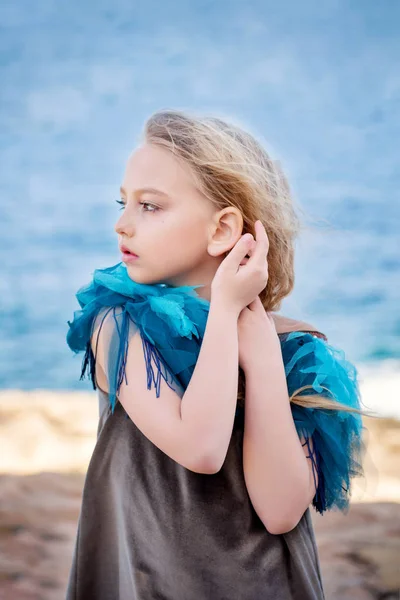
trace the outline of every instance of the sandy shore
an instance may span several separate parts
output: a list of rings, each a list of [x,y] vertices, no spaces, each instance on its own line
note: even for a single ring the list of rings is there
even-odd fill
[[[75,536],[85,472],[95,443],[98,414],[96,395],[92,393],[3,391],[0,395],[0,438],[1,442],[0,471],[0,599],[21,600],[56,600],[64,598]],[[352,504],[348,515],[332,512],[321,516],[312,511],[326,592],[327,600],[399,599],[400,585],[400,420],[388,418],[366,419],[368,452],[365,463],[366,479],[354,481]]]

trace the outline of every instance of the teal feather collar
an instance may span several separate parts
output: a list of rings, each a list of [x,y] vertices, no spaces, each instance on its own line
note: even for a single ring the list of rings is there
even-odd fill
[[[174,382],[185,390],[194,371],[206,325],[210,303],[194,291],[202,285],[175,287],[164,284],[138,284],[130,278],[123,262],[110,267],[95,270],[92,281],[79,289],[76,296],[81,309],[74,312],[73,320],[68,322],[67,343],[75,353],[85,351],[81,372],[81,380],[88,370],[95,390],[96,386],[95,368],[96,358],[90,345],[97,314],[105,309],[105,317],[112,312],[115,322],[108,349],[108,377],[110,407],[114,410],[120,386],[126,378],[125,368],[127,351],[131,332],[139,331],[142,338],[147,372],[147,386],[149,390],[153,382],[159,397],[161,377],[171,388]],[[350,494],[350,478],[362,475],[362,459],[365,449],[362,440],[362,423],[360,415],[340,410],[336,411],[304,407],[291,403],[292,416],[299,436],[304,436],[308,447],[314,475],[318,475],[318,487],[312,504],[321,513],[335,506],[342,510],[348,509]],[[361,406],[356,369],[345,357],[344,352],[329,345],[325,340],[303,331],[279,334],[289,395],[321,394],[355,409]],[[243,420],[245,410],[238,406],[235,416]],[[313,449],[308,445],[311,438],[313,442]]]

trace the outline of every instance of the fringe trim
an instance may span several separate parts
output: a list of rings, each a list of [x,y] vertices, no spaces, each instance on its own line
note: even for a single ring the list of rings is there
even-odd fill
[[[97,389],[96,380],[96,361],[98,345],[100,331],[103,324],[104,320],[112,308],[103,316],[99,330],[96,342],[96,353],[94,356],[91,345],[91,341],[93,334],[94,326],[97,315],[93,318],[91,327],[91,331],[89,339],[87,343],[85,353],[82,362],[80,380],[84,379],[86,374],[89,379],[91,379],[93,388],[95,391]]]
[[[321,464],[321,456],[318,450],[318,446],[313,435],[311,437],[313,444],[313,450],[311,449],[310,438],[307,434],[303,433],[304,440],[306,441],[302,444],[303,448],[306,444],[309,453],[306,457],[311,459],[314,482],[316,490],[312,503],[317,512],[318,512],[322,515],[327,509],[326,496],[325,481]],[[349,488],[341,484],[342,489],[348,494]],[[316,475],[318,475],[318,486],[317,484]]]
[[[168,369],[167,363],[163,359],[157,348],[141,333],[142,344],[146,363],[147,377],[147,389],[151,390],[151,384],[155,384],[156,393],[156,397],[159,397],[160,392],[161,376],[169,387],[174,390],[169,381],[168,380],[168,374],[171,374],[171,383],[175,380]],[[152,365],[152,359],[155,364],[157,371],[157,377],[155,377]]]
[[[131,318],[124,305],[123,308],[121,325],[116,317],[115,310],[116,307],[112,307],[103,315],[97,336],[95,354],[93,352],[91,344],[96,316],[93,318],[90,337],[86,345],[85,354],[82,361],[80,380],[83,380],[86,376],[91,379],[94,391],[97,389],[96,380],[96,360],[100,333],[104,322],[110,312],[113,311],[114,321],[119,341],[116,361],[115,382],[114,380],[115,397],[109,394],[112,413],[114,413],[116,402],[116,398],[123,382],[128,383],[126,372],[127,356],[129,345],[129,331]],[[156,391],[156,396],[160,397],[160,391],[161,379],[162,377],[169,387],[174,390],[174,388],[169,384],[174,382],[174,378],[169,369],[167,364],[156,347],[147,339],[141,329],[138,327],[141,336],[146,366],[147,378],[147,389],[151,389],[152,383],[155,387]],[[154,369],[152,363],[155,365],[156,373]]]
[[[115,308],[114,311],[114,318],[119,337],[119,343],[116,374],[116,384],[115,388],[117,394],[124,379],[127,384],[126,370],[127,354],[129,345],[129,341],[128,337],[130,324],[129,322],[130,318],[124,304],[121,331],[118,327],[118,322],[115,316]],[[115,401],[114,403],[113,409],[114,411]]]
[[[306,440],[302,446],[307,445],[308,453],[307,458],[310,458],[312,465],[312,470],[316,492],[312,502],[317,512],[323,514],[327,507],[325,497],[325,484],[323,474],[321,467],[321,460],[317,445],[312,436],[313,446],[312,450],[309,436],[303,434]],[[318,477],[318,486],[317,483],[317,475]]]
[[[80,380],[84,380],[87,370],[87,377],[91,379],[92,383],[93,389],[96,389],[95,376],[95,358],[92,351],[91,346],[90,340],[86,343],[86,348],[82,364],[80,378]]]

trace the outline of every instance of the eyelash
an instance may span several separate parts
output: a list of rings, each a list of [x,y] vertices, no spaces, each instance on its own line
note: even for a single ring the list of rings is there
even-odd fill
[[[144,212],[151,212],[149,213],[156,212],[160,208],[156,206],[151,203],[145,202],[141,202],[138,204],[143,205],[152,206],[154,210],[147,210]],[[125,203],[124,202],[120,200],[116,200],[116,202],[123,206],[119,209],[121,210],[125,207]]]

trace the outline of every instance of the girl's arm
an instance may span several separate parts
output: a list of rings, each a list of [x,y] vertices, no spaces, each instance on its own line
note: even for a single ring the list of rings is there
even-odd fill
[[[303,440],[299,439],[291,412],[284,365],[278,336],[273,334],[265,340],[265,345],[254,354],[254,358],[245,369],[246,386],[245,399],[245,422],[243,448],[243,461],[246,486],[254,508],[270,533],[277,534],[286,533],[295,527],[311,502],[315,492],[315,487],[311,462],[306,457],[308,450],[306,446],[302,447]]]
[[[175,388],[174,392],[161,377],[160,394],[157,398],[154,389],[147,389],[147,374],[141,336],[138,331],[130,338],[125,369],[126,377],[120,388],[118,399],[132,420],[145,436],[161,450],[183,466],[198,473],[216,473],[221,467],[225,458],[232,432],[236,407],[238,388],[238,356],[237,313],[226,309],[220,302],[211,300],[204,336],[195,368],[186,390]],[[107,372],[107,338],[115,324],[111,312],[105,319],[98,333],[102,315],[98,314],[92,339],[92,348],[94,352],[97,344],[96,365],[96,377],[99,387],[108,392],[108,383],[105,376]]]

